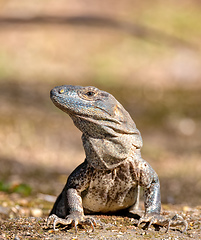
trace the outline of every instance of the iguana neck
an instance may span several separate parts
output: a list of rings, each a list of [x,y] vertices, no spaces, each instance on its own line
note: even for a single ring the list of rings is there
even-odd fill
[[[83,134],[82,137],[83,144],[86,155],[87,162],[96,169],[101,170],[107,170],[115,168],[126,160],[134,150],[134,148],[139,155],[140,153],[139,144],[137,147],[133,144],[136,143],[142,144],[141,137],[142,136],[136,135],[120,134],[120,135],[116,137],[98,138],[94,138],[86,134]],[[102,146],[101,148],[99,147]]]

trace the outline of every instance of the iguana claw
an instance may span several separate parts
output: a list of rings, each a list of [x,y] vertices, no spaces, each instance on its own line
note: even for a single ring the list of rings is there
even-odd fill
[[[166,226],[167,228],[166,232],[168,232],[170,227],[173,226],[184,226],[184,231],[183,229],[182,233],[186,231],[188,226],[188,225],[187,221],[183,219],[184,218],[177,214],[175,216],[170,219],[164,217],[160,215],[156,215],[150,214],[140,218],[137,225],[139,228],[139,225],[143,222],[149,222],[147,229],[149,229],[152,224],[156,224],[162,226]]]
[[[51,223],[53,223],[53,228],[55,232],[56,230],[56,225],[60,223],[60,224],[65,225],[67,225],[72,224],[75,228],[77,234],[77,225],[79,224],[83,225],[87,225],[91,227],[93,232],[94,230],[95,225],[96,227],[96,222],[94,218],[90,217],[87,217],[79,213],[72,213],[65,218],[66,219],[60,218],[54,214],[50,215],[47,220],[47,226]]]

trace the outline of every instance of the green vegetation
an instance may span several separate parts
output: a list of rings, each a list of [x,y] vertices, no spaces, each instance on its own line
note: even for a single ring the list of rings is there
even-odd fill
[[[31,193],[32,189],[29,185],[24,183],[16,184],[6,183],[2,181],[0,181],[0,191],[1,191],[9,193],[18,193],[24,196],[29,196]]]

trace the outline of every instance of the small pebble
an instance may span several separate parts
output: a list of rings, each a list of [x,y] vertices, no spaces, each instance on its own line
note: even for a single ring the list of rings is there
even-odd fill
[[[31,215],[34,217],[42,217],[43,212],[42,211],[42,210],[38,208],[34,208],[32,209],[31,210]]]
[[[20,240],[20,238],[16,235],[15,234],[14,240]]]

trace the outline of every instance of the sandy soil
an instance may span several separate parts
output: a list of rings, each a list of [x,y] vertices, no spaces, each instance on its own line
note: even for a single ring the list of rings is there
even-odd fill
[[[1,239],[13,239],[17,240],[22,239],[79,239],[98,239],[102,240],[111,239],[201,239],[201,223],[200,225],[201,217],[201,209],[196,208],[192,208],[187,211],[183,215],[185,219],[187,219],[189,226],[185,233],[181,233],[182,227],[171,227],[168,233],[165,232],[166,228],[160,228],[154,225],[148,230],[146,230],[146,226],[142,225],[139,229],[136,225],[137,220],[131,218],[119,216],[94,216],[98,223],[98,225],[93,233],[90,228],[84,228],[80,227],[77,234],[75,233],[75,229],[68,227],[58,228],[57,231],[53,231],[51,226],[48,228],[46,225],[46,218],[27,217],[29,218],[15,218],[7,220],[1,220],[1,236],[0,234]],[[170,211],[162,213],[167,217],[181,212],[176,210],[174,211]]]

